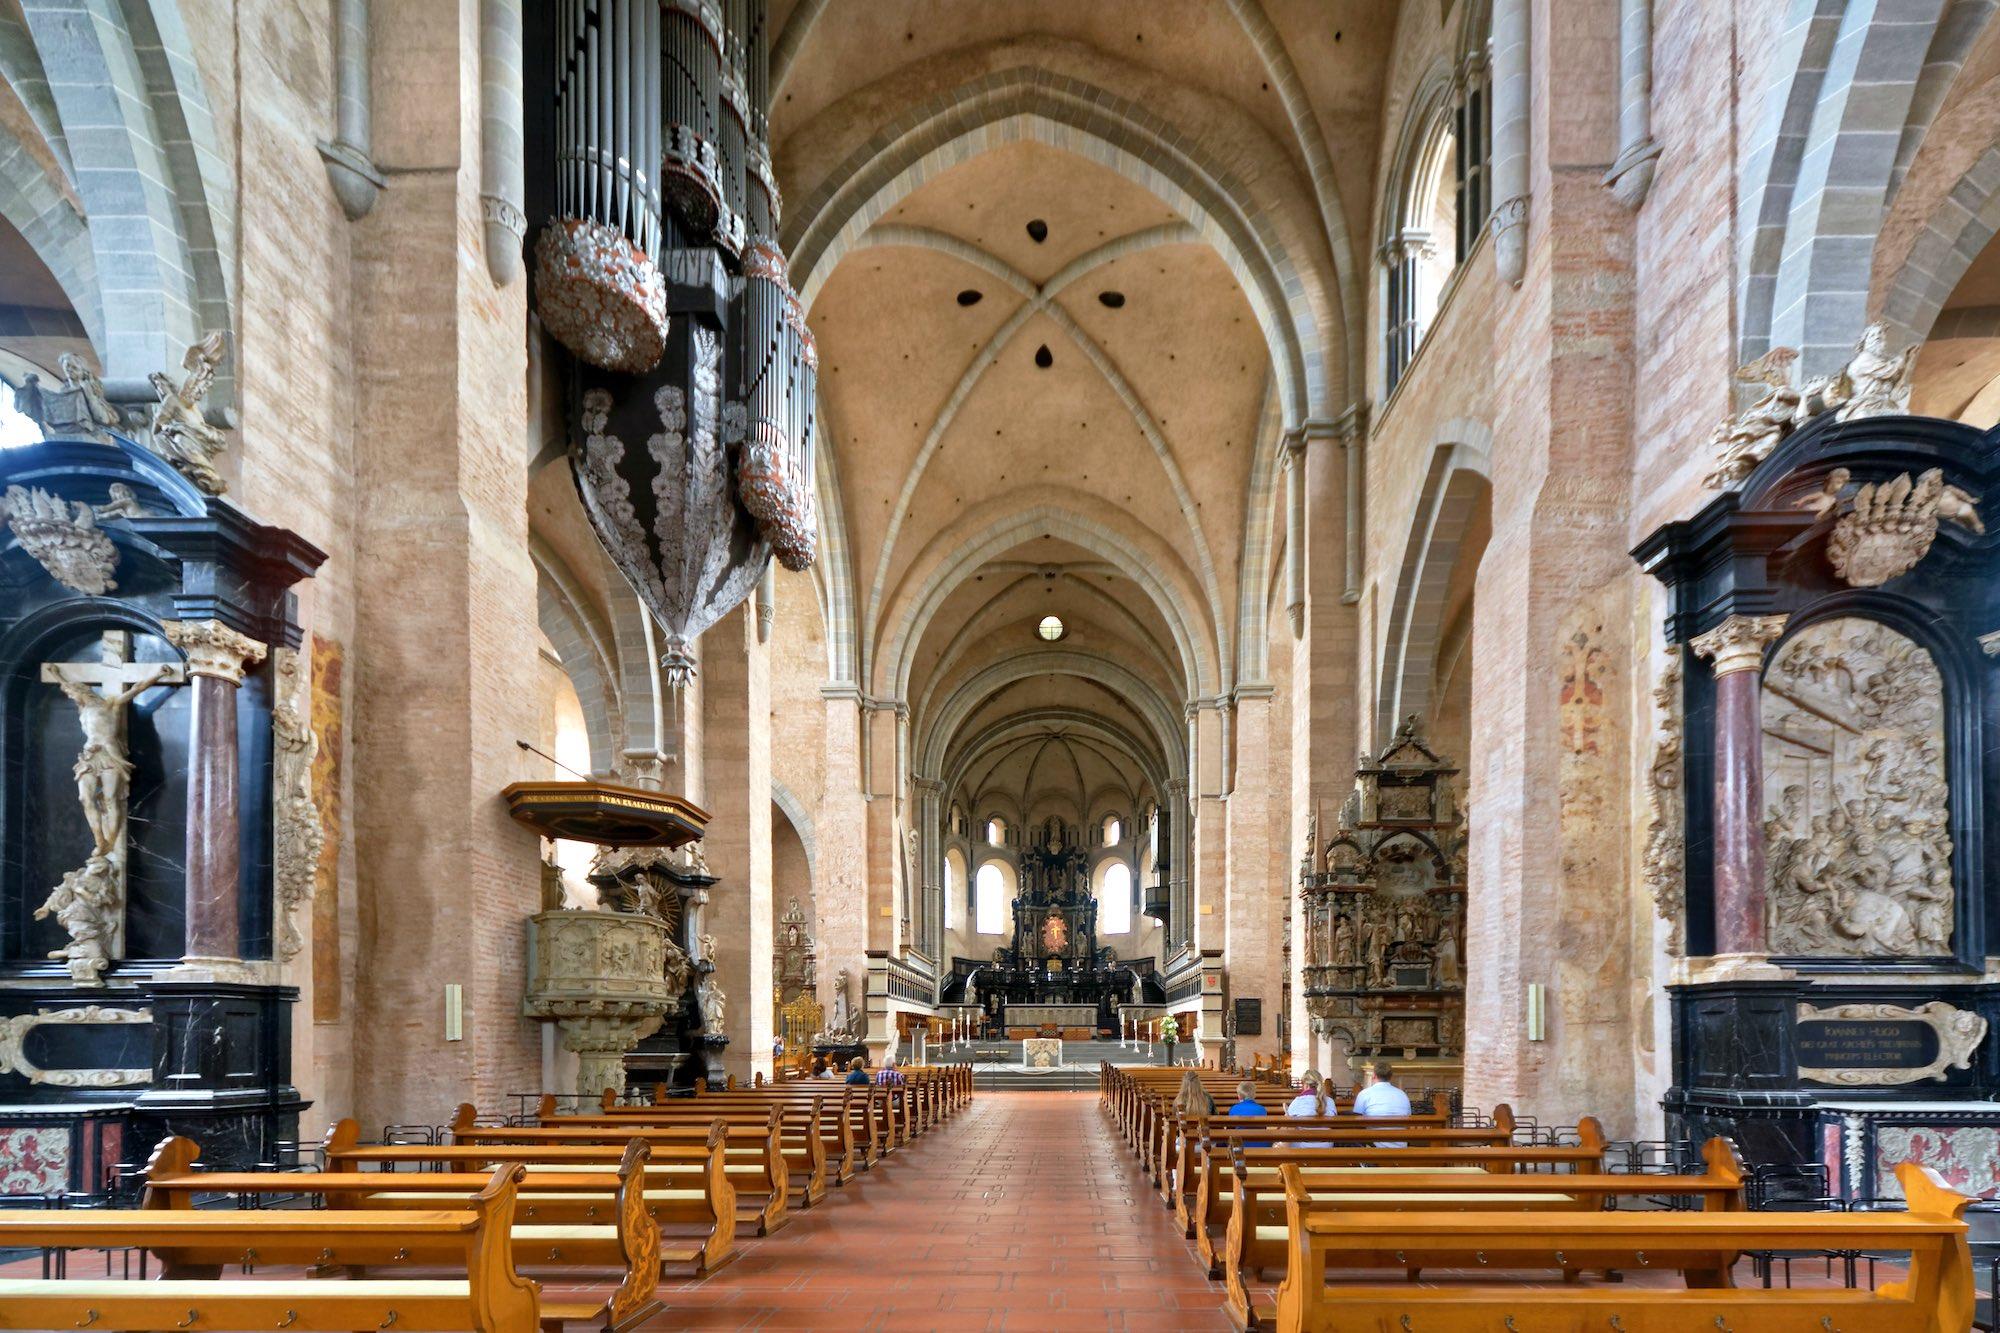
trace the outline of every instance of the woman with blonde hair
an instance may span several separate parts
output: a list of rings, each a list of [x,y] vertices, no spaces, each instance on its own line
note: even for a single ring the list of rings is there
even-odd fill
[[[1284,1114],[1289,1117],[1332,1116],[1337,1113],[1332,1098],[1326,1090],[1326,1082],[1316,1069],[1307,1068],[1299,1079],[1300,1091],[1286,1106]],[[1297,1144],[1303,1148],[1323,1148],[1333,1146],[1327,1142]]]
[[[1215,1102],[1202,1083],[1199,1073],[1192,1068],[1185,1072],[1173,1105],[1176,1113],[1184,1117],[1213,1116],[1216,1112]]]

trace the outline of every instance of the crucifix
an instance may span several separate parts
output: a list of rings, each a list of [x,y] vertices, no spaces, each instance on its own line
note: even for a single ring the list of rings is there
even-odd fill
[[[132,662],[130,631],[117,630],[102,634],[96,661],[53,662],[41,664],[41,682],[57,685],[78,709],[84,742],[73,769],[84,814],[94,845],[84,866],[66,875],[36,915],[38,919],[53,913],[71,936],[71,943],[50,956],[67,959],[73,978],[82,984],[101,984],[100,974],[109,961],[123,955],[128,797],[132,770],[126,739],[126,708],[141,694],[157,685],[184,683],[185,675],[179,664]]]

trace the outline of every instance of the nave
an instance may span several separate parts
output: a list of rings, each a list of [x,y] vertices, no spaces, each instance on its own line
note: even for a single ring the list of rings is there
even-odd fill
[[[979,1330],[1042,1333],[1088,1330],[1172,1333],[1227,1329],[1221,1289],[1206,1280],[1192,1249],[1154,1199],[1093,1093],[983,1092],[952,1123],[840,1190],[772,1237],[747,1242],[743,1257],[710,1278],[661,1285],[662,1312],[641,1329]]]

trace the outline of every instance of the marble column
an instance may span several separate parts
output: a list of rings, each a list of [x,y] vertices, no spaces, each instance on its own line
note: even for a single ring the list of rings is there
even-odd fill
[[[1715,774],[1713,817],[1714,950],[1719,954],[1757,954],[1766,950],[1765,863],[1762,828],[1761,717],[1760,708],[1761,674],[1764,649],[1781,635],[1786,619],[1783,615],[1752,616],[1732,615],[1714,629],[1690,641],[1697,656],[1712,662],[1715,681],[1714,728]]]
[[[246,668],[264,660],[267,647],[216,620],[165,622],[164,635],[186,658],[192,704],[186,814],[186,909],[184,966],[202,966],[240,961],[239,777],[236,696]]]

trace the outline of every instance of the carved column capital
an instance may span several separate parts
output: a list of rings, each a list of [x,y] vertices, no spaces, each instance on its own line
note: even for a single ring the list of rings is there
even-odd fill
[[[1699,657],[1713,662],[1716,676],[1761,669],[1763,649],[1782,635],[1787,618],[1784,614],[1758,616],[1732,615],[1715,628],[1690,640],[1690,646]]]
[[[216,619],[196,621],[173,621],[162,624],[167,640],[187,658],[189,675],[212,677],[240,687],[246,669],[264,660],[267,650],[265,645],[234,630]]]

